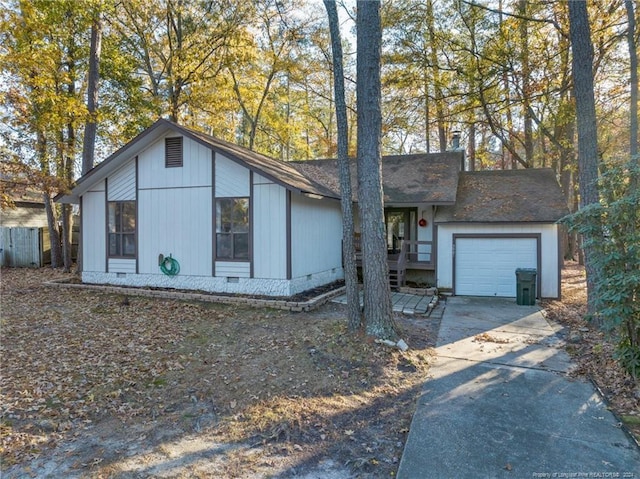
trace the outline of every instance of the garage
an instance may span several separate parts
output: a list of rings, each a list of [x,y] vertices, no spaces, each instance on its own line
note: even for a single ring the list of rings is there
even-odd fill
[[[454,254],[454,295],[516,297],[516,282],[515,269],[520,268],[534,268],[540,271],[539,261],[540,241],[539,235],[457,235],[453,234]]]

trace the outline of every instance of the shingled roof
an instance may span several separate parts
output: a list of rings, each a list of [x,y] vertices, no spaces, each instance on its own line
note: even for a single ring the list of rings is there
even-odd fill
[[[447,152],[430,154],[425,153],[408,155],[386,156],[382,157],[382,178],[385,204],[408,204],[429,203],[442,205],[453,204],[456,199],[456,188],[463,158],[463,152]],[[337,160],[333,159],[311,160],[288,163],[308,178],[312,178],[316,182],[335,192],[340,192],[338,176]],[[350,160],[353,200],[357,200],[356,160]]]
[[[58,195],[55,200],[64,203],[79,203],[79,197],[93,185],[102,180],[151,144],[171,132],[179,133],[218,152],[281,185],[288,189],[302,193],[309,193],[331,198],[338,199],[340,194],[307,177],[285,162],[274,159],[239,146],[174,123],[164,119],[159,119],[154,124],[125,145],[79,179],[69,195]]]
[[[507,222],[555,222],[569,213],[566,202],[553,170],[545,168],[540,169],[505,170],[493,171],[462,172],[459,178],[457,199],[454,205],[439,208],[435,220],[437,222],[479,222],[484,223]]]

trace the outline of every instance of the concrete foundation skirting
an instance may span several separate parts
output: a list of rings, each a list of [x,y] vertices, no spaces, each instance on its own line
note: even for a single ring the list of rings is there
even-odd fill
[[[249,306],[270,308],[297,312],[314,310],[338,295],[345,293],[345,286],[320,295],[307,301],[298,302],[281,299],[273,299],[253,298],[245,296],[227,296],[203,293],[161,290],[105,285],[71,283],[65,279],[45,282],[44,284],[51,287],[57,287],[100,291],[105,293],[168,299],[191,300],[227,304],[245,304]]]

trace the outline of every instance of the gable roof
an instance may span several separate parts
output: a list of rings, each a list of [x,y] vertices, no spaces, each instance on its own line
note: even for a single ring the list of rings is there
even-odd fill
[[[566,202],[553,170],[549,168],[533,169],[462,172],[459,179],[457,200],[454,205],[439,208],[434,222],[480,222],[484,223],[507,222],[555,222],[569,213]]]
[[[464,153],[457,151],[448,152],[428,154],[424,153],[407,155],[383,156],[382,161],[382,175],[384,198],[386,204],[404,204],[429,203],[442,205],[453,204],[456,199],[456,189]],[[312,160],[289,163],[304,175],[311,178],[335,192],[340,192],[338,175],[337,160],[332,159]],[[357,202],[357,189],[356,160],[351,158],[350,163],[353,200]]]
[[[87,191],[95,184],[110,175],[126,162],[170,132],[178,133],[195,141],[258,173],[292,191],[300,193],[308,193],[326,197],[339,199],[338,193],[302,175],[299,171],[288,164],[214,137],[185,127],[163,119],[159,119],[151,126],[126,144],[82,177],[78,179],[70,194],[57,196],[55,200],[64,203],[79,203],[79,197]]]

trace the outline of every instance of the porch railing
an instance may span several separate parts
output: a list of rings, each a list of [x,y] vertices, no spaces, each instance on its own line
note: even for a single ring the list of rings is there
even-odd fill
[[[414,268],[419,269],[432,269],[435,265],[435,252],[433,248],[434,241],[402,240],[400,249],[389,253],[389,260],[398,261],[403,255],[403,261],[406,268],[410,269]],[[354,240],[356,255],[356,259],[360,265],[362,258],[361,239],[360,234],[356,234]]]
[[[406,261],[408,270],[414,267],[427,269],[433,267],[435,263],[434,260],[435,256],[433,248],[433,241],[425,241],[405,240],[403,243],[404,250],[406,247]]]

